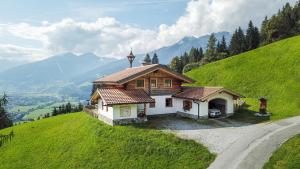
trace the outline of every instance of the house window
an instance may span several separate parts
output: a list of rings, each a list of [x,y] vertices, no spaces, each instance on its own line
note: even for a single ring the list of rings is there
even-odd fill
[[[172,79],[165,79],[164,82],[164,87],[169,88],[173,87],[172,86]]]
[[[144,88],[144,80],[136,80],[136,87],[139,88]]]
[[[192,109],[192,101],[190,100],[184,100],[183,103],[183,107],[184,111],[190,111],[188,110]]]
[[[104,110],[103,103],[103,101],[101,101],[101,109]]]
[[[150,80],[151,88],[157,88],[157,80],[156,79],[152,79]]]
[[[155,108],[155,103],[156,103],[154,98],[154,102],[151,102],[149,106],[151,108]]]
[[[173,107],[172,100],[172,98],[166,98],[165,106],[168,107]]]
[[[120,117],[130,117],[131,115],[131,110],[130,106],[121,106],[120,109]]]

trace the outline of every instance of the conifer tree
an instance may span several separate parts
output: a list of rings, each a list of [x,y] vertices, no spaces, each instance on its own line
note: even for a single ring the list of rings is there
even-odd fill
[[[225,53],[229,54],[228,53],[228,49],[225,37],[223,34],[222,39],[220,45],[220,52]]]
[[[78,110],[81,111],[83,110],[83,107],[82,103],[79,102],[78,106]]]
[[[221,47],[220,41],[217,42],[217,48],[216,46],[217,53],[221,53],[222,50]]]
[[[190,62],[189,59],[188,53],[186,51],[180,58],[180,59],[182,66],[183,67]]]
[[[197,62],[199,62],[204,58],[204,54],[203,49],[201,46],[199,49],[199,54],[197,60]]]
[[[5,107],[8,103],[8,96],[4,93],[2,97],[0,99],[0,129],[1,129],[12,126],[13,124],[11,120],[9,118],[6,111]]]
[[[230,44],[230,54],[233,55],[239,54],[245,51],[246,51],[246,45],[247,47],[246,43],[245,36],[241,28],[239,27],[234,33],[232,36],[232,38]]]
[[[177,73],[182,73],[183,66],[182,65],[181,59],[177,56],[173,58],[169,66],[170,66],[170,68],[174,71],[179,72]]]
[[[260,33],[260,37],[261,43],[265,44],[269,42],[268,27],[268,22],[269,22],[267,17],[267,15],[262,23]]]
[[[238,40],[240,45],[239,48],[239,53],[245,52],[247,47],[245,35],[241,27],[239,27],[238,30]]]
[[[214,33],[212,33],[210,37],[207,45],[207,49],[205,55],[206,59],[210,62],[216,60],[217,56],[216,45],[217,40]]]
[[[152,59],[152,64],[159,64],[159,60],[157,54],[155,52]]]
[[[150,64],[151,64],[152,61],[149,54],[146,54],[143,60],[143,64],[147,64],[145,65]]]
[[[248,25],[248,28],[246,34],[246,50],[251,50],[256,49],[259,45],[260,41],[260,37],[259,33],[258,28],[253,25],[252,21],[250,21]]]
[[[195,47],[192,47],[189,54],[189,63],[193,62],[197,62],[198,60],[199,53],[198,49],[194,48]]]
[[[54,107],[52,112],[52,116],[57,116],[58,114],[57,108],[55,107]]]
[[[69,101],[66,105],[66,113],[71,113],[72,111],[72,107]]]

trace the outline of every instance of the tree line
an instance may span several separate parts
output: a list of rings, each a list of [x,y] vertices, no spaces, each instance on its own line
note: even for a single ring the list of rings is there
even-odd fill
[[[79,112],[83,110],[83,106],[80,102],[78,105],[71,104],[69,101],[69,103],[60,105],[61,106],[55,107],[54,107],[51,114],[52,116],[56,116],[58,115],[72,113]],[[46,114],[45,116],[47,116],[44,118],[50,117],[50,114]]]
[[[8,96],[4,93],[2,97],[0,97],[0,129],[6,128],[12,126],[13,124],[11,120],[9,118],[7,114],[7,112],[5,108],[8,103]]]
[[[228,45],[224,36],[219,42],[213,32],[210,37],[207,44],[206,50],[204,52],[203,48],[193,48],[189,51],[180,56],[176,56],[170,61],[169,67],[173,70],[180,73],[189,71],[194,68],[209,63],[224,59],[229,57],[235,55],[258,48],[258,47],[272,43],[272,42],[300,34],[300,2],[299,0],[293,8],[288,2],[285,6],[269,19],[266,17],[262,23],[260,29],[254,25],[252,21],[249,21],[248,27],[244,33],[243,29],[241,27],[237,28],[234,32]]]
[[[158,55],[155,53],[154,52],[152,59],[148,53],[147,53],[144,58],[142,63],[147,65],[154,64],[159,64],[159,62]]]

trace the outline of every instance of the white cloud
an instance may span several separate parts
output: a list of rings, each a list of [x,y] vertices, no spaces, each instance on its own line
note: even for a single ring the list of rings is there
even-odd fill
[[[259,26],[266,15],[270,16],[277,12],[285,3],[289,2],[293,4],[298,0],[253,0],[249,1],[245,0],[198,0],[196,1],[190,1],[187,6],[185,15],[180,17],[174,25],[166,26],[168,25],[160,25],[158,39],[165,44],[170,44],[180,39],[185,36],[199,36],[213,32],[224,31],[232,31],[239,26],[246,27],[250,19],[258,26]]]
[[[37,60],[44,59],[47,55],[44,50],[40,49],[28,48],[12,45],[6,44],[0,44],[0,59],[11,60],[28,61],[32,61]]]
[[[127,55],[130,48],[132,47],[135,53],[144,53],[164,46],[173,44],[186,36],[199,36],[213,32],[222,31],[232,31],[239,26],[245,27],[251,18],[258,27],[265,15],[271,15],[275,13],[287,2],[294,4],[297,0],[252,0],[251,2],[244,0],[200,0],[196,1],[191,1],[187,4],[186,13],[182,16],[172,25],[161,24],[156,30],[142,29],[136,26],[121,23],[114,18],[108,17],[100,18],[93,22],[79,22],[72,19],[65,19],[56,23],[50,23],[46,20],[40,25],[31,25],[27,23],[13,24],[8,24],[0,25],[0,37],[2,32],[7,32],[15,37],[39,41],[43,44],[43,47],[37,49],[20,47],[12,45],[0,45],[0,54],[4,57],[6,52],[10,58],[16,58],[16,53],[20,53],[20,56],[25,56],[33,60],[40,59],[59,53],[66,52],[82,53],[89,52],[93,52],[99,56],[114,57],[123,57]]]

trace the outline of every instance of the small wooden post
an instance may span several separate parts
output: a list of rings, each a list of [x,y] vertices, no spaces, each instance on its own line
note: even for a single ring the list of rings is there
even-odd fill
[[[146,117],[146,103],[144,103],[144,113]]]

